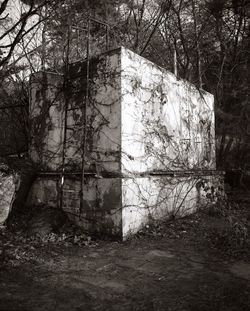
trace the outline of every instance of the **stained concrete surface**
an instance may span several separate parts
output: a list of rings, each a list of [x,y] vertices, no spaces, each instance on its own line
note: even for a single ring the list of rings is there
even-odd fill
[[[206,204],[217,199],[223,192],[223,173],[216,171],[215,151],[214,96],[177,77],[170,72],[158,66],[124,47],[120,47],[90,59],[89,81],[86,80],[86,61],[70,65],[68,74],[69,82],[66,87],[62,77],[54,73],[41,72],[31,76],[30,121],[30,157],[42,170],[34,182],[27,200],[29,206],[42,204],[59,208],[62,194],[62,208],[74,222],[85,230],[95,233],[117,236],[126,239],[137,232],[153,219],[157,220],[173,215],[183,216],[194,212],[204,200]],[[79,175],[82,170],[82,151],[83,132],[85,132],[84,164],[85,180],[82,191],[84,201],[80,204],[79,192],[81,187]],[[88,81],[89,100],[86,106],[86,118],[83,117],[82,109],[85,105],[86,85]],[[62,162],[67,175],[61,180]],[[68,106],[67,113],[63,110]]]
[[[188,311],[216,311],[249,310],[250,304],[250,284],[249,271],[250,263],[237,262],[231,263],[223,260],[214,253],[208,250],[204,252],[193,245],[182,240],[172,240],[164,237],[159,239],[144,239],[129,241],[125,243],[109,242],[102,242],[98,245],[93,247],[62,246],[54,245],[41,246],[38,251],[42,256],[35,261],[13,266],[2,267],[0,271],[0,311],[9,311],[86,310],[114,310],[127,311],[131,310]]]

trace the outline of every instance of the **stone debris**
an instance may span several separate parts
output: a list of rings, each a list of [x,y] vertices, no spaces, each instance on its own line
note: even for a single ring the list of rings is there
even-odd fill
[[[0,226],[3,226],[9,215],[11,211],[12,207],[20,182],[19,175],[13,172],[9,169],[7,165],[1,163],[0,168]]]

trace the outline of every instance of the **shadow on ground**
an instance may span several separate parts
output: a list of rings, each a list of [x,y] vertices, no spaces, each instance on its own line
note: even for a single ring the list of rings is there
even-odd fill
[[[0,273],[0,311],[22,311],[73,310],[77,311],[84,310],[111,310],[128,311],[132,310],[181,311],[248,311],[250,307],[250,263],[247,256],[225,256],[197,233],[195,229],[201,224],[203,220],[195,216],[181,222],[176,228],[174,224],[167,224],[169,230],[153,231],[153,235],[146,234],[124,243],[112,242],[96,242],[80,245],[76,245],[64,243],[48,243],[44,241],[25,245],[25,241],[19,240],[19,246],[13,246],[11,241],[4,239],[4,244],[15,249],[15,257],[9,253],[8,261],[2,261]],[[224,224],[225,218],[206,215],[202,233],[209,230],[213,223],[215,228],[221,228],[220,221]]]

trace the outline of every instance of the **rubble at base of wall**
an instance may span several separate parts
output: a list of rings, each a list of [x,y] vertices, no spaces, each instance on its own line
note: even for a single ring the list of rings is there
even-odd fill
[[[3,226],[9,215],[12,209],[13,203],[15,199],[17,191],[19,187],[20,182],[20,178],[18,174],[17,173],[12,171],[8,166],[4,164],[0,164],[0,227]]]

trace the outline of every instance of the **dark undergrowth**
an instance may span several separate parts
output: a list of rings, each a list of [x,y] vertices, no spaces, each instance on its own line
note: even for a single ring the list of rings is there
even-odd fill
[[[152,222],[140,231],[135,238],[139,239],[143,237],[153,238],[166,237],[173,239],[181,239],[190,242],[194,242],[199,247],[207,248],[217,250],[221,256],[231,257],[235,259],[238,258],[245,259],[249,258],[250,252],[250,194],[246,192],[240,192],[236,191],[229,194],[226,199],[221,199],[215,204],[201,207],[196,213],[183,218]]]

